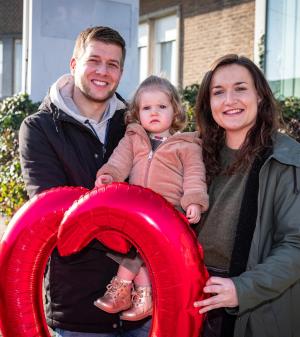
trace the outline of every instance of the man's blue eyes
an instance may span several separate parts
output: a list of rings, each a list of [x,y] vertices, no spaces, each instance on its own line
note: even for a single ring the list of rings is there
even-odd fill
[[[119,65],[116,63],[108,63],[107,66],[113,68],[119,68]],[[89,59],[88,62],[91,63],[96,64],[100,63],[100,61],[96,59]]]

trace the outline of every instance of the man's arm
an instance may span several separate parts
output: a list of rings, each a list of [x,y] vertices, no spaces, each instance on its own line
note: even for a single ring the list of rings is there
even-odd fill
[[[38,118],[31,116],[24,120],[21,126],[19,134],[19,146],[22,174],[29,197],[33,197],[34,195],[52,187],[62,186],[67,185],[67,178],[61,162],[59,160],[45,132],[39,122]],[[48,123],[52,123],[51,119]]]

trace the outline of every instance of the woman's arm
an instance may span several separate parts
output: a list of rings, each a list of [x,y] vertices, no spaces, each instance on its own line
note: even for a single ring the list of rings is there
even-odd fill
[[[273,209],[274,216],[272,226],[272,233],[269,233],[273,240],[271,251],[259,264],[253,266],[249,265],[249,269],[238,277],[232,278],[236,287],[240,303],[240,313],[273,299],[277,297],[296,282],[300,280],[300,218],[299,214],[300,206],[300,194],[294,192],[294,184],[293,167],[284,165],[278,163],[277,166],[282,166],[277,178],[277,185],[275,191]],[[298,180],[300,176],[300,169],[296,168]],[[260,246],[266,243],[261,241]]]

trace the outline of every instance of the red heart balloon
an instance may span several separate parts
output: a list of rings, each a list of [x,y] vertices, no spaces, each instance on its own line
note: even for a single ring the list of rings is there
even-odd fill
[[[12,220],[0,246],[0,305],[1,329],[4,337],[29,337],[33,336],[50,337],[44,315],[42,296],[42,279],[47,260],[56,243],[61,254],[66,255],[78,252],[95,237],[111,248],[121,252],[126,252],[132,243],[136,247],[144,259],[148,268],[152,283],[154,298],[154,307],[151,337],[198,337],[201,329],[203,318],[193,306],[193,301],[204,297],[202,290],[208,275],[203,263],[202,251],[193,232],[189,227],[185,218],[160,196],[152,191],[141,187],[118,183],[91,191],[80,198],[87,190],[80,188],[57,188],[41,194],[24,205]]]

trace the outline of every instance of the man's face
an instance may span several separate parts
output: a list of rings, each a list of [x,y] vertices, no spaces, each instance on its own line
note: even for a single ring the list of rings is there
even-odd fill
[[[115,92],[121,77],[123,69],[121,64],[122,54],[122,48],[118,45],[101,42],[102,41],[93,40],[88,43],[84,52],[76,58],[72,58],[70,62],[71,72],[74,77],[75,85],[75,90],[80,94],[84,96],[85,98],[94,102],[103,103],[110,99]]]

